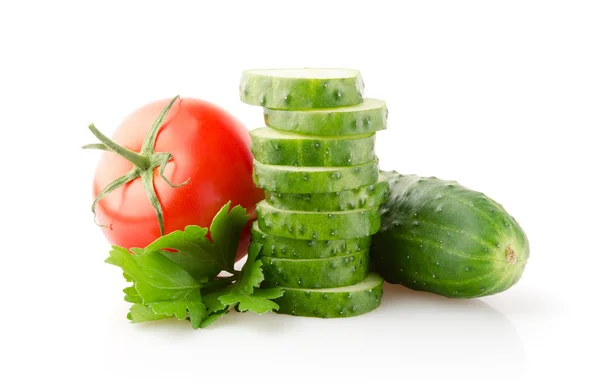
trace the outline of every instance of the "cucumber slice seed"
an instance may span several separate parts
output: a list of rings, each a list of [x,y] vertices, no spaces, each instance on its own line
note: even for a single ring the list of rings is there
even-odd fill
[[[341,287],[320,289],[304,289],[282,286],[285,292],[284,296],[274,300],[279,306],[278,313],[300,316],[328,318],[348,317],[357,316],[374,310],[380,305],[383,292],[383,279],[375,273],[370,273],[364,280],[354,285]]]
[[[257,186],[267,191],[275,192],[304,194],[309,193],[326,193],[353,189],[376,183],[379,176],[378,159],[360,165],[340,167],[301,167],[263,164],[255,159],[254,163],[253,178]]]
[[[266,285],[275,286],[280,285],[297,288],[328,288],[352,285],[357,283],[366,278],[369,272],[369,251],[365,250],[355,253],[326,258],[308,259],[294,259],[276,258],[261,256]]]
[[[314,108],[334,108],[360,104],[363,100],[364,83],[360,71],[348,69],[306,68],[304,69],[263,69],[247,70],[242,73],[239,89],[240,99],[247,104],[272,108],[288,110],[298,110]]]
[[[272,236],[263,232],[260,228],[256,220],[252,225],[252,240],[263,244],[261,254],[268,257],[292,259],[314,259],[339,255],[346,255],[370,249],[371,236],[362,237],[356,239],[338,240],[302,240]]]
[[[317,212],[283,210],[272,206],[264,200],[255,205],[259,226],[262,231],[270,235],[295,239],[314,240],[333,240],[359,238],[375,234],[380,229],[381,219],[378,207],[364,209],[345,211]]]
[[[358,105],[334,109],[321,109],[301,111],[289,111],[264,108],[264,117],[266,125],[277,130],[300,134],[326,136],[339,136],[365,134],[387,129],[388,112],[385,101],[376,99],[366,98],[362,103]]]
[[[355,136],[334,138],[330,137],[310,137],[277,131],[270,128],[253,129],[250,133],[252,143],[251,150],[255,159],[261,163],[273,165],[315,167],[313,166],[332,167],[351,166],[366,163],[376,159],[375,150],[375,134],[367,134],[362,137]]]
[[[291,210],[320,212],[323,211],[341,211],[375,207],[383,204],[388,198],[390,186],[388,182],[384,176],[380,174],[379,179],[377,183],[350,190],[330,193],[298,194],[291,193],[265,192],[265,200],[271,205],[278,208]]]

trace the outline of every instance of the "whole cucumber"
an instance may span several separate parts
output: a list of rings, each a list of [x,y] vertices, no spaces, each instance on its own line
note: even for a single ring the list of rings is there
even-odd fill
[[[433,177],[426,178],[413,175],[403,175],[395,173],[387,173],[390,184],[390,194],[388,200],[381,208],[382,219],[381,228],[372,238],[371,261],[373,268],[388,282],[401,284],[414,290],[431,292],[452,298],[474,298],[498,293],[508,289],[518,282],[522,275],[530,254],[529,242],[525,233],[514,218],[499,204],[482,193],[465,188],[456,182],[446,181]]]

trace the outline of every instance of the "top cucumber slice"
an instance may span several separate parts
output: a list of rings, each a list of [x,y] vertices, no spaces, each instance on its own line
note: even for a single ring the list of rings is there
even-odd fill
[[[289,111],[269,109],[264,110],[265,123],[270,127],[278,130],[310,135],[331,136],[340,136],[370,133],[386,129],[388,113],[385,101],[367,98],[359,105],[335,109],[323,109],[300,111]]]
[[[242,73],[239,91],[241,100],[247,104],[277,109],[292,110],[298,110],[316,108],[332,108],[355,105],[363,101],[364,85],[360,71],[349,69],[305,68],[303,69],[263,69],[247,70]]]

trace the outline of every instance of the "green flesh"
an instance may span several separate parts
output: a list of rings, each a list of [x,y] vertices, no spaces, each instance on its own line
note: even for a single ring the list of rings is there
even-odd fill
[[[342,287],[325,289],[303,289],[283,287],[285,294],[281,297],[274,300],[279,306],[278,313],[299,316],[327,318],[352,317],[367,313],[374,310],[380,305],[383,292],[383,279],[376,274],[371,273],[362,281],[354,285]]]
[[[257,204],[256,209],[259,227],[263,232],[275,236],[297,239],[312,240],[333,240],[359,238],[372,235],[379,230],[381,218],[377,207],[368,209],[332,212],[323,212],[321,213],[285,210],[276,208],[270,205],[263,200]]]
[[[339,255],[346,255],[368,249],[372,238],[368,236],[355,239],[339,240],[325,240],[321,241],[313,240],[300,240],[282,237],[271,236],[261,231],[256,220],[252,226],[252,240],[263,244],[261,252],[265,256],[270,257],[292,259],[314,259]]]
[[[313,212],[294,211],[278,209],[270,205],[263,200],[257,204],[256,209],[259,227],[264,232],[271,235],[296,239],[315,240],[333,240],[358,238],[372,235],[379,230],[381,220],[378,207],[358,210],[319,213]]]
[[[336,136],[366,134],[386,129],[388,112],[385,101],[366,98],[364,102],[358,105],[336,109],[322,109],[299,111],[291,111],[268,109],[264,110],[265,124],[272,128],[284,131],[310,135],[322,135]]]
[[[253,178],[257,186],[267,191],[275,192],[305,194],[310,193],[322,193],[335,192],[357,188],[376,183],[379,175],[378,164],[377,160],[372,161],[361,165],[341,167],[302,167],[271,165],[267,165],[254,160]]]
[[[331,193],[297,194],[291,193],[265,192],[265,198],[267,202],[275,207],[283,209],[303,211],[340,211],[367,208],[375,207],[384,203],[387,199],[389,191],[389,184],[384,176],[380,175],[379,179],[377,183],[350,190]]]
[[[360,72],[356,70],[340,69],[283,69],[279,70],[247,70],[242,73],[239,90],[241,101],[247,104],[285,110],[298,110],[316,108],[335,108],[360,104],[363,99],[364,84]]]
[[[372,238],[371,263],[386,281],[401,284],[412,289],[431,292],[454,298],[471,298],[499,293],[513,286],[521,277],[529,256],[529,242],[524,232],[514,218],[500,205],[483,194],[463,187],[456,183],[433,178],[427,178],[390,173],[389,178],[391,189],[388,201],[381,207],[382,223],[380,231]]]
[[[375,160],[375,134],[360,135],[363,137],[329,137],[307,136],[277,131],[270,128],[260,128],[250,131],[252,143],[251,149],[255,159],[263,164],[294,166],[321,166],[330,167],[359,165]]]
[[[328,288],[352,285],[364,280],[369,272],[368,249],[357,253],[327,258],[309,259],[286,259],[261,256],[266,285],[275,286],[281,285],[294,288]]]

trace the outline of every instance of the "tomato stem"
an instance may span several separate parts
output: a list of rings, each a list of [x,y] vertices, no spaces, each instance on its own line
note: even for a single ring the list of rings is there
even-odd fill
[[[95,136],[111,151],[117,154],[126,159],[130,162],[135,166],[141,170],[147,170],[150,166],[150,159],[143,155],[135,152],[116,143],[109,138],[103,134],[97,129],[93,123],[88,127]]]

